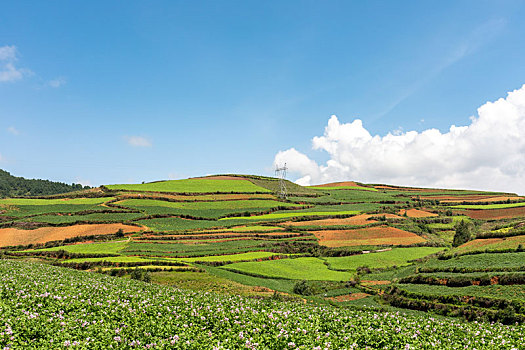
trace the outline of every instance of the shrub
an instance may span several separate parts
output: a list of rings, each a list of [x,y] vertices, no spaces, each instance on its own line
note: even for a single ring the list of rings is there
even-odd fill
[[[307,296],[313,295],[315,294],[313,288],[309,285],[307,281],[303,280],[296,283],[293,288],[293,292],[296,294]]]

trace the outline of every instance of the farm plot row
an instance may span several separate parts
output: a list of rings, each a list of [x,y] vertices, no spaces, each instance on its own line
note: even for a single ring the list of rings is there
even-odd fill
[[[104,186],[111,190],[139,191],[142,192],[162,192],[185,193],[270,193],[271,191],[265,188],[258,186],[247,180],[240,178],[236,179],[190,179],[165,181],[142,184],[132,184],[110,185]]]
[[[468,242],[454,249],[452,252],[460,254],[478,252],[490,251],[515,250],[519,249],[521,245],[521,247],[525,247],[525,235],[518,235],[520,236],[515,236],[496,238],[476,239]]]
[[[145,215],[141,213],[126,213],[115,211],[117,212],[101,213],[94,213],[82,215],[41,215],[19,220],[17,221],[44,223],[58,225],[64,224],[87,223],[113,223],[130,221],[145,217]]]
[[[118,211],[121,209],[104,206],[99,203],[89,204],[67,204],[63,200],[62,204],[51,204],[47,205],[41,204],[0,204],[0,211],[3,211],[3,216],[15,218],[21,218],[38,215],[59,213],[64,214],[97,211]],[[26,203],[31,203],[31,199]],[[92,198],[96,200],[100,198]]]
[[[216,219],[225,216],[235,214],[255,213],[288,208],[297,208],[298,204],[282,202],[271,200],[249,200],[229,201],[207,202],[171,202],[158,200],[140,199],[130,199],[117,202],[114,204],[132,209],[139,210],[149,215],[184,215],[201,218]]]
[[[314,203],[321,204],[357,203],[364,203],[368,202],[370,203],[407,201],[411,198],[403,198],[394,196],[388,193],[356,190],[348,191],[328,191],[323,189],[322,191],[318,191],[320,195],[317,197],[297,197],[293,196],[289,199],[296,202]]]
[[[420,272],[472,272],[495,271],[525,271],[525,252],[513,252],[511,253],[489,253],[470,255],[464,255],[444,260],[436,259],[429,260],[420,266]]]
[[[120,229],[124,233],[139,232],[143,228],[119,223],[114,224],[95,224],[79,225],[60,227],[41,227],[36,229],[28,230],[13,228],[4,228],[0,229],[0,247],[34,244],[40,244],[52,241],[59,241],[86,236],[94,236],[115,235]]]
[[[164,348],[241,348],[247,345],[270,349],[297,348],[326,348],[361,348],[365,347],[418,348],[441,347],[457,348],[467,346],[515,349],[525,342],[523,326],[503,326],[499,324],[471,323],[447,319],[437,319],[426,316],[412,316],[396,313],[346,310],[340,308],[313,306],[301,304],[218,295],[206,292],[192,292],[125,279],[21,262],[0,260],[0,292],[3,331],[0,336],[0,346],[4,348],[33,348],[43,349],[73,346],[88,348],[124,348],[140,346]],[[368,329],[381,329],[381,332],[369,332]]]
[[[508,300],[525,301],[525,285],[499,285],[477,286],[475,285],[463,287],[452,287],[437,285],[405,284],[397,284],[397,288],[428,297],[451,296],[486,298],[503,299]],[[523,310],[525,313],[525,308]]]

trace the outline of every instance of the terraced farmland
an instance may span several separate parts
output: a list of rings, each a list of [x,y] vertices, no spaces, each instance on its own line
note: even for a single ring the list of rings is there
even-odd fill
[[[89,192],[76,192],[73,199],[63,195],[44,199],[18,198],[0,200],[0,244],[0,256],[10,259],[25,259],[127,278],[146,275],[153,282],[196,289],[205,288],[223,293],[237,293],[265,298],[285,293],[284,298],[318,304],[334,303],[343,308],[373,308],[382,312],[401,308],[475,319],[510,323],[522,322],[522,293],[524,262],[525,213],[521,197],[513,194],[472,191],[408,188],[384,185],[369,185],[348,182],[308,188],[290,184],[291,196],[282,200],[276,191],[279,187],[276,179],[253,176],[222,175],[209,177],[131,185],[109,185]],[[452,244],[460,223],[469,233],[455,248]]]

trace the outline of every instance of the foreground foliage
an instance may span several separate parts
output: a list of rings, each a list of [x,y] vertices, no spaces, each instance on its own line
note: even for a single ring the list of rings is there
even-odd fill
[[[201,292],[192,292],[130,280],[36,264],[0,260],[0,346],[6,349],[35,348],[39,349],[72,347],[81,348],[122,348],[235,349],[239,348],[270,349],[301,348],[305,349],[336,348],[360,348],[369,347],[390,349],[409,348],[495,348],[506,349],[517,348],[525,343],[524,326],[504,326],[500,324],[469,323],[447,319],[437,319],[426,316],[412,316],[389,312],[355,311],[330,307],[322,307],[267,300],[259,300]]]

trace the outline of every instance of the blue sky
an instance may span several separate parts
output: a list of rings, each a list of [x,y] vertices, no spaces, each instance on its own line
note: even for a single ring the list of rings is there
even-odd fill
[[[309,158],[321,164],[331,157],[324,152],[312,149],[312,137],[322,135],[331,115],[336,114],[340,123],[349,123],[358,117],[371,135],[436,128],[445,133],[451,125],[468,125],[477,108],[489,101],[495,101],[525,84],[525,3],[521,1],[216,1],[94,1],[84,2],[58,1],[13,2],[0,4],[0,48],[4,48],[4,58],[0,53],[0,167],[16,175],[93,184],[147,181],[219,173],[271,174],[275,155],[280,151],[293,148],[309,154]]]

